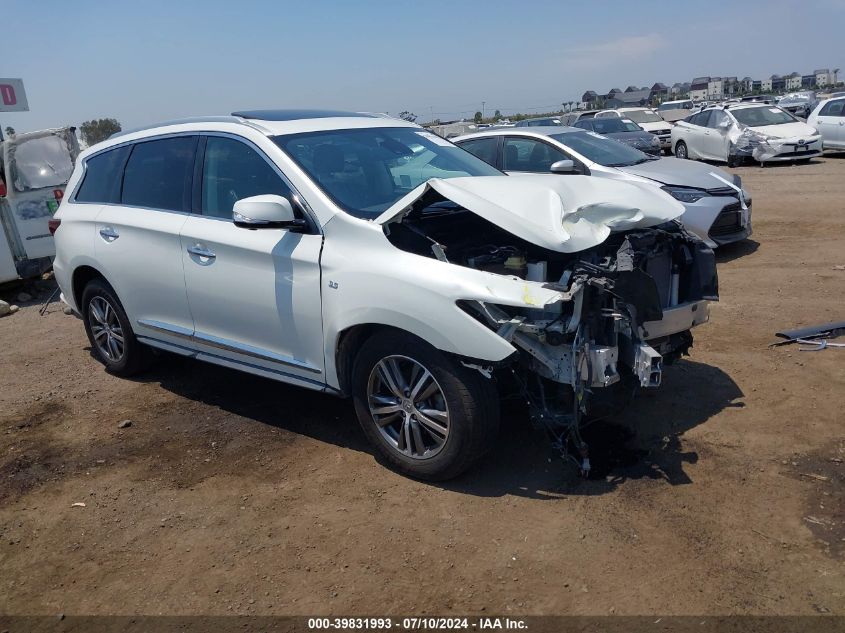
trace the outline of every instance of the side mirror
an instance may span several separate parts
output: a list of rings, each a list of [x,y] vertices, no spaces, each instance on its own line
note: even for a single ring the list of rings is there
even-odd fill
[[[550,171],[553,173],[575,173],[575,165],[573,160],[567,160],[555,161],[550,167]]]
[[[289,200],[281,196],[273,194],[265,194],[242,199],[235,202],[233,209],[233,220],[236,227],[251,229],[284,228],[293,230],[297,229],[301,230],[307,227],[305,220],[296,218],[291,204]]]

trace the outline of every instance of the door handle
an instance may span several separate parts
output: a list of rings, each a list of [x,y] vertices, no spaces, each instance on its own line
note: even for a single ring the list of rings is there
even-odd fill
[[[104,227],[99,230],[99,233],[104,240],[110,243],[115,241],[119,237],[119,233],[115,229],[111,227]]]
[[[196,244],[193,246],[188,248],[187,251],[191,254],[195,255],[199,257],[212,259],[216,258],[216,254],[200,245],[201,244]]]

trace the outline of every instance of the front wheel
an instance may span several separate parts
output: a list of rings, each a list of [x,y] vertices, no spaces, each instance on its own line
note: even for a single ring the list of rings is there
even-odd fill
[[[674,151],[676,158],[683,159],[688,159],[688,150],[686,145],[684,141],[680,141],[675,145],[675,149]]]
[[[463,367],[427,343],[409,334],[391,331],[377,334],[365,342],[358,354],[353,367],[353,395],[357,415],[367,437],[393,468],[407,475],[424,480],[444,480],[458,476],[473,465],[486,451],[496,436],[498,428],[498,398],[492,379],[485,378],[476,370]]]

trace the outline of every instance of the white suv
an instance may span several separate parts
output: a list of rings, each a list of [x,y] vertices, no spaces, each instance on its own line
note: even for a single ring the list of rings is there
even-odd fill
[[[577,431],[592,395],[619,381],[654,387],[660,382],[661,362],[684,354],[691,344],[690,328],[707,320],[707,301],[717,296],[713,251],[672,221],[684,208],[656,187],[580,177],[539,182],[507,177],[471,154],[413,124],[374,115],[320,111],[261,111],[172,123],[111,138],[82,154],[53,225],[57,250],[55,272],[64,300],[82,317],[94,356],[116,375],[130,375],[148,367],[154,347],[336,395],[351,395],[366,434],[394,468],[419,478],[442,479],[460,474],[495,441],[499,392],[517,393],[562,451],[574,454],[583,471],[589,471],[587,450]]]

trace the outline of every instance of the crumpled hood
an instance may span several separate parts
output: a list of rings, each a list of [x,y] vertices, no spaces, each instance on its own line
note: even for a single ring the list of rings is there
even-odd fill
[[[374,221],[379,224],[400,221],[418,199],[431,190],[516,236],[549,250],[568,253],[580,251],[601,244],[612,232],[654,226],[679,217],[684,211],[683,205],[652,185],[572,175],[565,178],[524,179],[505,176],[463,177],[448,179],[432,179],[422,184],[398,201]]]
[[[792,122],[783,124],[766,126],[752,127],[749,129],[760,134],[777,138],[809,137],[818,134],[814,127],[802,122]]]
[[[725,184],[712,176],[713,171],[729,182],[733,182],[733,177],[717,167],[695,161],[678,159],[673,157],[666,157],[631,166],[617,167],[621,171],[650,179],[663,184],[698,188],[702,189],[723,188]]]

